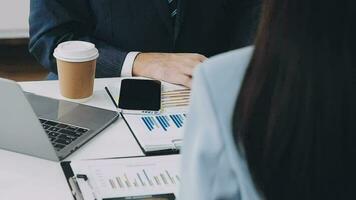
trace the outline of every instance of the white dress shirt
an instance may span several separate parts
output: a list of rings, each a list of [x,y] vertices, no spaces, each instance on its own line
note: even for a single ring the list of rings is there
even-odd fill
[[[121,71],[121,77],[132,77],[132,71],[134,62],[136,57],[140,52],[129,52],[126,57],[123,64]]]

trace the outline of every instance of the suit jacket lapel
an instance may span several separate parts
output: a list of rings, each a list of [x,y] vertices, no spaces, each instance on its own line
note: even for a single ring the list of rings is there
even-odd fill
[[[169,9],[168,0],[152,0],[154,3],[157,9],[158,13],[162,19],[164,24],[167,29],[169,33],[169,34],[173,35],[174,33],[173,27],[172,25],[172,21],[170,20],[170,16]]]

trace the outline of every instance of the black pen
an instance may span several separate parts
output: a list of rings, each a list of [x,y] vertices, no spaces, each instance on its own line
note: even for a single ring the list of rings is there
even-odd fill
[[[115,100],[111,94],[108,88],[108,87],[105,86],[105,90],[109,96],[116,108],[118,108],[118,105],[115,101]]]

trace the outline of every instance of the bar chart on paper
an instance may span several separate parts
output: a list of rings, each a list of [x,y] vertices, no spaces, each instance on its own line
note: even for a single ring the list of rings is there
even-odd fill
[[[122,173],[115,176],[108,177],[107,182],[112,190],[128,189],[132,188],[149,187],[158,187],[163,186],[176,185],[180,182],[180,178],[178,174],[172,174],[169,169],[163,169],[160,171],[156,171],[150,166],[136,166],[136,169],[133,171],[122,172]]]
[[[183,140],[183,130],[187,116],[185,113],[177,113],[175,114],[151,115],[143,115],[123,114],[125,120],[141,146],[145,152],[150,152],[162,150],[180,149],[182,138]]]
[[[156,115],[142,115],[124,114],[124,118],[135,133],[135,134],[140,132],[148,137],[154,137],[158,136],[159,137],[170,136],[180,134],[184,126],[187,116],[185,113],[177,113],[179,114]]]
[[[186,114],[173,114],[169,115],[165,115],[149,116],[142,116],[141,118],[142,122],[146,127],[148,131],[153,132],[156,130],[167,132],[172,129],[178,129],[182,128],[186,117]]]
[[[146,157],[136,158],[118,159],[95,161],[90,161],[78,162],[72,166],[76,172],[86,173],[94,188],[96,188],[99,196],[107,198],[113,197],[137,195],[158,194],[175,193],[181,181],[179,171],[180,155],[172,155],[170,156]]]

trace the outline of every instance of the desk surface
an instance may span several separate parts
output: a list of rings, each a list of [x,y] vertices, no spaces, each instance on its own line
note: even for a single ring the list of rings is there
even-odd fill
[[[73,199],[59,163],[45,160],[29,156],[11,152],[0,149],[0,199],[46,199],[57,200]],[[93,159],[98,158],[137,156],[143,155],[142,151],[131,134],[128,128],[121,118],[67,158],[66,160]],[[108,97],[104,89],[105,85],[115,84],[120,82],[120,78],[110,78],[106,79],[95,79],[94,94],[92,99],[85,104],[112,110],[116,110],[111,101]],[[20,83],[24,91],[26,91],[41,95],[61,99],[59,92],[58,81],[40,81],[38,82],[24,82]]]

